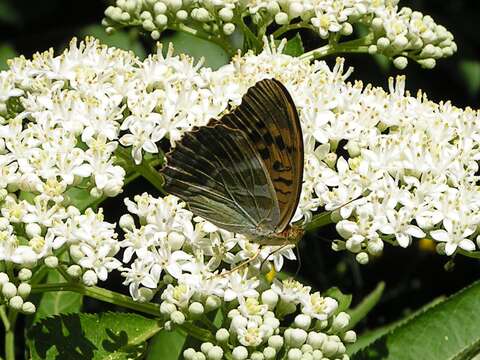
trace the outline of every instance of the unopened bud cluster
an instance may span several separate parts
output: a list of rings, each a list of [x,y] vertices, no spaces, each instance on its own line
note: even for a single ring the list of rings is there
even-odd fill
[[[25,314],[31,314],[35,313],[36,309],[35,305],[31,301],[26,301],[30,295],[31,291],[31,286],[28,282],[30,279],[32,274],[30,270],[26,269],[21,269],[17,275],[17,279],[11,279],[5,272],[0,272],[0,305],[5,304],[10,308]],[[12,281],[19,281],[18,284]]]
[[[160,310],[167,319],[166,328],[174,329],[176,325],[184,325],[187,321],[193,324],[200,318],[205,322],[212,311],[224,311],[222,325],[211,334],[211,341],[203,342],[197,349],[187,348],[183,354],[186,360],[202,359],[215,360],[230,358],[237,360],[256,359],[267,359],[340,359],[345,360],[349,358],[346,354],[346,343],[356,342],[356,333],[348,328],[350,316],[344,312],[337,312],[338,301],[328,297],[321,297],[319,293],[310,293],[310,289],[293,280],[286,280],[282,282],[277,281],[270,287],[255,296],[244,297],[240,294],[232,301],[226,301],[224,297],[207,297],[179,305],[178,300],[186,297],[185,288],[178,292],[174,300],[164,297]],[[287,316],[294,321],[285,321]]]
[[[211,40],[231,35],[238,28],[244,32],[246,28],[245,23],[251,23],[255,26],[250,30],[258,40],[264,35],[268,26],[275,24],[277,28],[273,35],[279,36],[288,30],[306,28],[314,31],[323,39],[334,38],[337,43],[341,36],[350,36],[354,31],[354,26],[361,24],[367,27],[368,33],[362,46],[368,47],[368,52],[382,54],[394,60],[394,65],[401,69],[405,68],[410,58],[420,63],[424,67],[433,68],[437,59],[450,56],[457,50],[452,34],[441,25],[437,25],[431,17],[406,7],[398,8],[398,0],[380,1],[317,0],[289,1],[273,0],[267,1],[209,0],[117,0],[115,6],[107,7],[103,22],[109,32],[125,26],[141,26],[145,32],[150,33],[153,39],[158,39],[165,29],[184,30],[183,25],[192,26],[197,35],[205,37]],[[243,17],[250,17],[247,22]]]

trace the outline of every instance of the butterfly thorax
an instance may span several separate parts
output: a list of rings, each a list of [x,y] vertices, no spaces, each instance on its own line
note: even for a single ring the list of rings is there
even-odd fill
[[[282,231],[278,233],[274,233],[270,234],[257,236],[252,240],[262,245],[277,246],[285,245],[290,244],[295,245],[299,242],[302,237],[304,233],[304,229],[300,227],[293,225],[289,225]]]

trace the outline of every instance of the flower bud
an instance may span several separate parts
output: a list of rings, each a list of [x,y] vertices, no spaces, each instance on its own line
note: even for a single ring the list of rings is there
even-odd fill
[[[170,314],[177,310],[176,306],[173,304],[165,301],[160,304],[160,313],[163,315],[170,317]]]
[[[310,327],[311,323],[311,317],[307,315],[304,314],[300,314],[295,317],[294,324],[297,327],[301,329],[306,330]]]
[[[216,296],[212,295],[211,295],[206,298],[205,306],[206,312],[209,312],[216,309],[220,306],[222,302],[220,298]]]
[[[277,353],[275,349],[272,347],[265,347],[263,351],[264,358],[267,360],[275,359]]]
[[[205,22],[210,21],[210,15],[208,11],[204,8],[200,8],[194,8],[191,13],[191,17],[195,20],[201,22]]]
[[[223,328],[217,330],[215,337],[218,342],[221,343],[227,342],[230,336],[230,335],[227,329]]]
[[[331,331],[333,332],[337,332],[341,331],[347,327],[349,323],[350,319],[350,315],[344,312],[340,312],[334,319],[331,326]]]
[[[344,342],[348,343],[352,343],[356,342],[357,337],[355,331],[351,330],[348,331],[344,333],[343,338]]]
[[[12,297],[11,297],[9,301],[9,307],[15,310],[20,311],[24,302],[21,296],[17,295]]]
[[[180,10],[176,12],[176,17],[178,20],[183,22],[184,21],[188,19],[188,12],[184,10]]]
[[[165,27],[168,23],[168,18],[167,16],[163,14],[160,14],[155,17],[155,22],[160,28]],[[150,30],[151,31],[155,29]]]
[[[296,348],[293,348],[288,351],[287,359],[290,360],[301,360],[302,358],[302,352],[301,350]]]
[[[250,360],[264,360],[264,357],[263,353],[262,353],[258,351],[254,351],[251,355]]]
[[[93,270],[88,270],[83,274],[82,279],[83,283],[87,286],[94,286],[97,284],[98,280],[98,278],[96,274]]]
[[[57,267],[59,262],[57,257],[52,255],[47,257],[46,257],[44,261],[45,265],[50,268],[55,268]]]
[[[262,303],[268,306],[269,310],[273,310],[275,307],[277,303],[279,298],[278,294],[274,291],[270,289],[269,289],[265,291],[264,291],[261,296]]]
[[[182,324],[185,322],[185,316],[182,312],[178,311],[174,311],[174,312],[170,314],[170,318],[173,323],[181,325]]]
[[[34,314],[36,311],[36,306],[31,302],[24,302],[22,306],[21,310],[24,314],[29,315]]]
[[[268,340],[268,345],[273,348],[277,350],[281,349],[284,343],[284,339],[282,336],[278,335],[272,335]]]
[[[356,259],[361,265],[365,265],[368,264],[369,260],[369,255],[365,252],[361,252],[356,255]]]
[[[408,64],[408,60],[407,58],[402,56],[397,56],[393,61],[394,66],[398,69],[401,70],[405,69],[406,68]]]
[[[25,226],[25,230],[26,234],[29,238],[32,238],[36,236],[40,236],[41,234],[41,227],[36,223],[30,223]]]
[[[223,350],[221,347],[217,346],[213,346],[208,352],[207,354],[207,358],[210,360],[221,360],[223,357]]]
[[[22,268],[18,273],[17,278],[22,281],[26,281],[30,280],[32,276],[32,272],[31,270],[26,268]],[[2,282],[2,280],[0,278],[0,285]],[[0,277],[1,277],[2,272],[1,274],[0,272]],[[7,276],[7,280],[8,282],[8,278]]]
[[[224,24],[222,29],[225,35],[229,36],[230,35],[234,33],[235,29],[235,25],[232,23],[228,23]]]
[[[0,272],[0,287],[1,289],[4,284],[9,282],[9,278],[7,274],[4,272]],[[24,270],[23,268],[22,270]]]
[[[189,307],[188,309],[189,313],[193,318],[197,318],[203,314],[204,314],[204,308],[202,304],[198,302],[192,302]]]
[[[119,225],[122,230],[126,232],[128,231],[132,231],[135,227],[135,222],[133,216],[130,214],[125,214],[121,216],[119,221]]]
[[[3,284],[2,289],[2,293],[3,295],[7,300],[12,298],[17,295],[17,287],[11,282],[7,282]]]
[[[165,3],[158,1],[156,1],[153,7],[153,10],[156,15],[160,14],[164,14],[167,10],[167,5],[166,7]]]
[[[309,332],[307,338],[307,343],[312,346],[313,349],[320,349],[327,337],[324,333],[319,333],[312,331],[313,332]]]
[[[31,292],[31,285],[27,283],[23,282],[21,283],[20,283],[17,289],[18,295],[19,295],[24,299],[28,298]]]
[[[232,20],[234,15],[232,10],[228,8],[225,7],[221,9],[218,14],[219,16],[223,21],[228,22]]]
[[[185,360],[192,360],[194,357],[196,353],[196,351],[192,348],[188,348],[183,351],[183,356]]]
[[[205,342],[201,344],[200,348],[203,353],[206,354],[215,346],[210,342]]]
[[[66,270],[68,275],[75,279],[79,279],[82,274],[82,268],[78,265],[71,265]]]
[[[238,346],[233,349],[232,354],[234,360],[244,360],[248,358],[248,351],[246,347],[242,346]]]
[[[289,23],[289,19],[288,14],[287,14],[284,12],[278,12],[275,16],[274,18],[276,23],[279,25],[285,25]]]

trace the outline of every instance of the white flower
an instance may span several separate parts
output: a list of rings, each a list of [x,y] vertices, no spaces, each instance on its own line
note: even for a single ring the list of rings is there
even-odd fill
[[[456,252],[457,246],[466,251],[471,251],[475,250],[475,244],[472,240],[467,237],[471,235],[475,232],[475,228],[466,224],[455,221],[446,218],[443,222],[445,229],[434,230],[430,232],[431,237],[436,240],[441,242],[445,242],[445,251],[446,255],[451,255]]]
[[[259,285],[260,281],[254,277],[248,277],[247,272],[236,271],[229,274],[228,279],[229,281],[226,289],[224,295],[224,300],[228,302],[238,299],[238,300],[250,297],[256,297],[259,295],[256,289]]]
[[[334,312],[338,308],[338,303],[336,300],[329,297],[321,297],[319,292],[315,292],[303,301],[302,306],[302,311],[303,313],[319,320],[325,320],[329,318]]]

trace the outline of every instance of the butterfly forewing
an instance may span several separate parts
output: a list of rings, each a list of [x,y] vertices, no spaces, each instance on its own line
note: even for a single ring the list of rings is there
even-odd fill
[[[231,128],[218,123],[211,126],[204,126],[187,133],[171,152],[167,156],[167,164],[162,171],[166,181],[165,186],[166,191],[179,197],[187,203],[194,214],[202,217],[222,228],[234,232],[253,235],[264,235],[274,232],[280,218],[280,212],[273,185],[268,172],[260,156],[243,131]]]
[[[284,86],[278,81],[274,79],[266,79],[259,82],[249,89],[242,99],[242,103],[229,114],[217,121],[230,127],[242,130],[247,136],[261,157],[269,175],[275,191],[280,211],[279,221],[275,228],[275,232],[281,232],[287,227],[297,207],[300,195],[302,183],[304,158],[303,145],[303,138],[298,114],[292,98]]]

